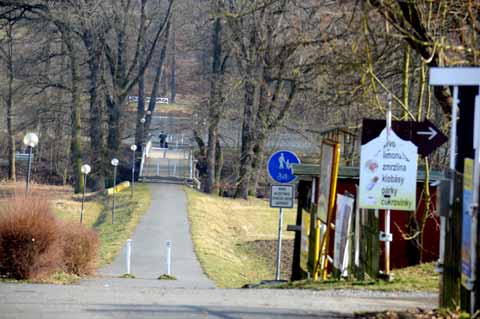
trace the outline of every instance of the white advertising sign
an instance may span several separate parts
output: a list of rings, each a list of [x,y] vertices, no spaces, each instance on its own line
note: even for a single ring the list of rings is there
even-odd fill
[[[347,272],[349,261],[349,256],[348,252],[350,243],[349,233],[350,234],[352,212],[354,207],[354,199],[350,197],[337,194],[337,203],[336,218],[335,229],[334,252],[334,260],[333,264],[336,269],[340,270],[341,276],[347,276]]]
[[[360,164],[360,191],[359,202],[360,208],[371,209],[385,209],[411,211],[416,210],[416,188],[417,166],[417,146],[411,142],[400,139],[392,129],[387,139],[387,129],[385,128],[379,136],[361,147]]]
[[[294,193],[292,185],[271,185],[270,200],[270,207],[275,208],[292,208],[294,205]]]

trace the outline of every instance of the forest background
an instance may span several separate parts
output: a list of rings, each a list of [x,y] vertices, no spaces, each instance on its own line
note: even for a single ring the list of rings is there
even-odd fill
[[[429,119],[447,132],[452,98],[448,87],[431,88],[427,83],[429,67],[478,65],[479,1],[311,0],[82,0],[75,1],[35,0],[0,0],[0,113],[0,154],[4,154],[5,165],[1,178],[12,180],[23,177],[23,166],[17,164],[15,154],[23,149],[22,138],[26,131],[37,131],[41,142],[36,150],[34,166],[36,181],[60,184],[71,183],[77,192],[83,188],[80,165],[88,161],[93,167],[90,189],[103,189],[110,184],[110,158],[118,157],[128,163],[129,146],[126,141],[134,140],[140,148],[148,137],[152,115],[161,110],[162,104],[155,104],[155,97],[169,97],[171,103],[186,103],[192,106],[192,126],[198,157],[204,164],[204,191],[216,192],[224,185],[230,185],[233,196],[245,198],[258,192],[258,186],[265,177],[264,162],[268,153],[267,140],[278,130],[287,129],[303,136],[311,143],[314,153],[325,132],[338,129],[346,131],[358,140],[362,118],[385,118],[387,95],[392,94],[394,119],[418,121]],[[440,169],[447,167],[447,151],[444,147],[428,158],[421,159],[424,165]],[[240,145],[233,145],[221,132],[227,123],[239,124]],[[359,153],[353,152],[343,160],[350,165],[355,164]],[[138,96],[138,102],[132,103],[128,96]]]

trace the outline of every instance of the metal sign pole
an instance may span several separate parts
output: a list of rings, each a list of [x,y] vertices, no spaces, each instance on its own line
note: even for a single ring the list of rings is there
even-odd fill
[[[391,239],[390,226],[390,220],[391,210],[387,209],[385,213],[385,223],[384,230],[385,236],[384,240],[385,246],[385,274],[388,275],[390,274],[390,243]],[[390,94],[388,97],[387,126],[387,144],[389,141],[389,137],[392,127],[392,110],[391,112],[392,98]]]
[[[276,274],[275,278],[277,281],[280,280],[280,268],[281,260],[282,240],[282,235],[283,215],[283,208],[279,208],[279,217],[278,236],[277,250],[276,263]]]

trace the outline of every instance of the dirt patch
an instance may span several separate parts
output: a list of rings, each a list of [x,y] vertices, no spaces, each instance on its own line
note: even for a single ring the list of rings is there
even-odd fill
[[[277,244],[277,240],[257,240],[246,243],[246,247],[250,250],[250,252],[255,254],[262,258],[274,268],[276,264]],[[290,240],[282,240],[281,272],[281,279],[286,280],[290,280],[291,275],[292,267],[294,244],[294,240],[288,239]]]

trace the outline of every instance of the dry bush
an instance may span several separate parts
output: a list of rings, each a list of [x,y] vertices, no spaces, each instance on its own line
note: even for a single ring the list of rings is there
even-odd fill
[[[62,248],[60,244],[60,237],[58,231],[58,225],[56,219],[50,210],[48,202],[45,198],[33,196],[16,196],[1,204],[0,207],[0,276],[5,277],[19,279],[28,279],[40,277],[51,273],[57,270],[61,264]]]
[[[63,254],[63,263],[65,272],[75,274],[80,276],[93,274],[96,267],[99,249],[99,239],[98,235],[95,231],[77,223],[69,222],[60,225],[61,231]]]

